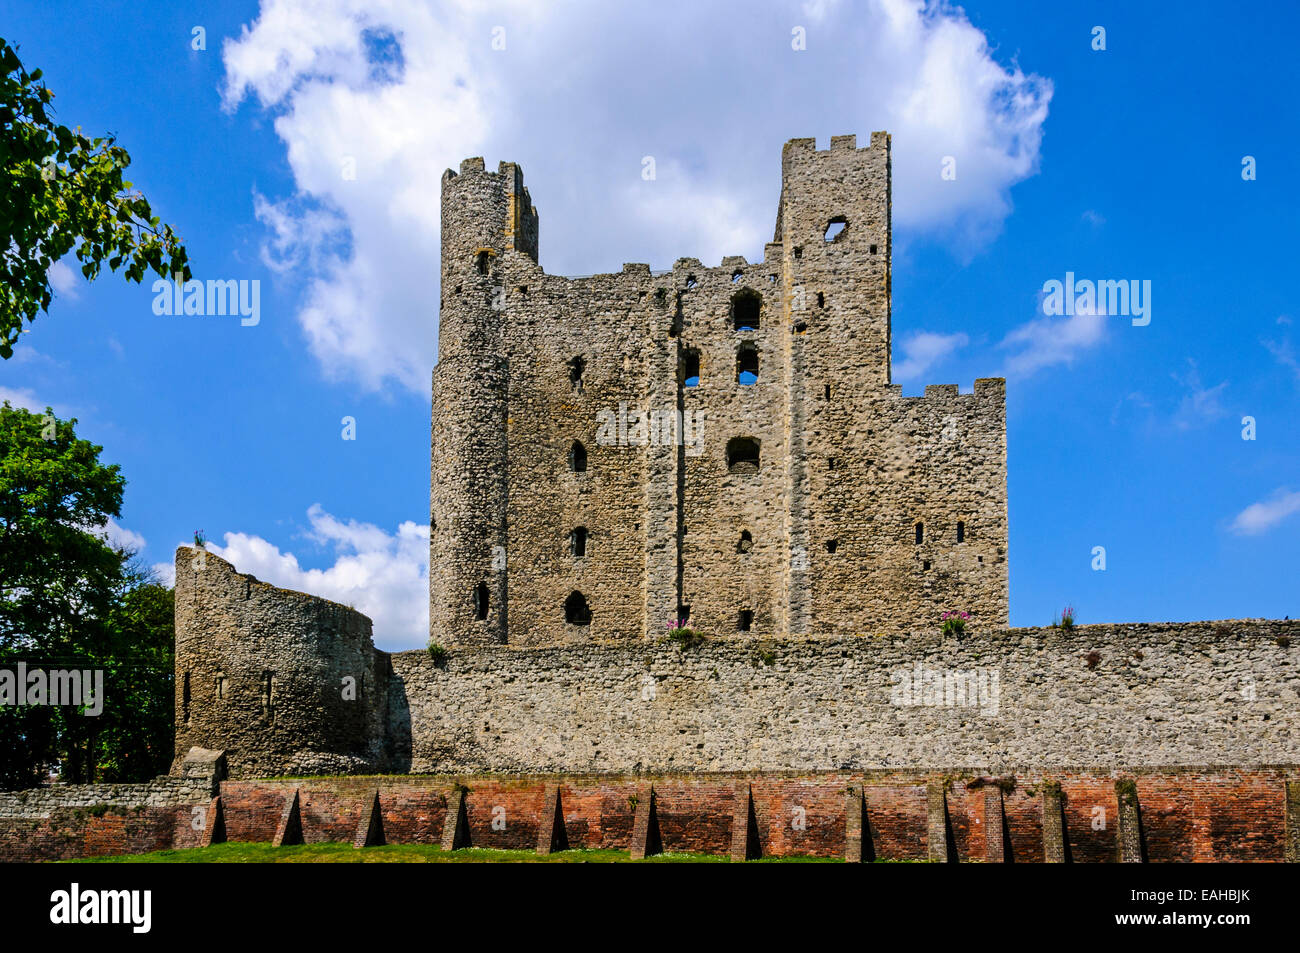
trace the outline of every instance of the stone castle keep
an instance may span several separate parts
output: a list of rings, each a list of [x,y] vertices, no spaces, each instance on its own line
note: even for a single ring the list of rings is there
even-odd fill
[[[728,853],[735,861],[765,854],[980,861],[1300,860],[1300,622],[1257,620],[1008,629],[1005,382],[978,379],[970,395],[946,384],[909,398],[890,382],[890,137],[876,132],[864,149],[851,136],[787,142],[774,239],[758,264],[733,256],[714,269],[687,258],[660,274],[641,264],[589,278],[548,277],[538,265],[539,220],[516,165],[471,159],[442,177],[442,312],[433,393],[429,651],[380,652],[367,616],[327,600],[265,584],[205,550],[176,551],[175,759],[171,774],[146,785],[56,786],[0,796],[0,859],[35,859],[247,840],[441,843],[445,847],[617,847],[640,857],[659,849]],[[940,631],[946,610],[971,613],[965,636]],[[704,636],[696,645],[667,638],[678,621]]]
[[[890,381],[890,139],[878,132],[863,149],[853,136],[832,137],[828,151],[803,138],[785,144],[775,235],[758,264],[730,256],[715,268],[685,257],[664,274],[630,263],[619,273],[575,279],[547,275],[538,264],[539,219],[517,165],[503,162],[494,174],[473,158],[442,177],[442,310],[433,396],[430,616],[432,639],[444,645],[557,645],[659,638],[676,621],[713,634],[810,638],[932,627],[945,610],[968,610],[975,626],[1003,627],[1008,619],[1005,382],[977,379],[972,395],[945,384],[908,399]]]

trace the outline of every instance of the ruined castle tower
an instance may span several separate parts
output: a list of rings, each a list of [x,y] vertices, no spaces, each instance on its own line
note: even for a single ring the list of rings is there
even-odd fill
[[[433,380],[430,594],[431,638],[447,646],[499,643],[537,645],[658,638],[676,621],[717,636],[813,637],[934,627],[945,610],[969,612],[976,626],[1007,624],[1005,385],[1001,379],[978,379],[970,395],[951,385],[926,387],[925,397],[904,397],[890,379],[890,151],[888,134],[875,133],[865,149],[845,135],[820,152],[810,138],[787,142],[775,233],[761,263],[730,256],[713,268],[683,257],[667,273],[628,263],[620,273],[573,279],[545,274],[538,263],[538,220],[517,165],[503,162],[493,174],[474,158],[442,176],[442,294],[438,361]]]

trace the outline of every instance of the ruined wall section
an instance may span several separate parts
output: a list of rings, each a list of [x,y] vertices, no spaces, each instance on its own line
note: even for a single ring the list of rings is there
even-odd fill
[[[694,258],[677,262],[672,273],[682,299],[682,349],[699,356],[699,384],[682,388],[682,406],[699,424],[699,451],[683,454],[682,602],[690,608],[689,626],[716,635],[754,638],[784,635],[783,592],[788,547],[786,529],[786,465],[790,450],[786,418],[789,382],[780,254],[751,265],[740,256],[725,258],[719,268],[704,268]],[[728,459],[732,441],[755,441],[758,452],[757,467]],[[756,371],[756,379],[740,377],[742,366]]]
[[[511,598],[510,642],[516,645],[561,644],[637,639],[644,637],[647,513],[647,460],[652,448],[635,431],[636,415],[649,409],[648,357],[666,337],[666,322],[654,303],[654,284],[647,265],[627,265],[623,272],[578,279],[549,276],[529,260],[518,255],[505,261],[500,280],[505,295],[510,376],[507,552]],[[565,613],[571,598],[576,611]]]
[[[933,630],[906,634],[759,643],[746,639],[714,640],[684,652],[670,645],[610,645],[521,650],[489,649],[455,653],[439,668],[423,653],[394,654],[395,721],[407,724],[410,772],[827,771],[988,764],[997,772],[1070,765],[1255,765],[1300,762],[1300,667],[1300,621],[1249,621],[1085,626],[1068,633],[1058,629],[978,630],[959,642]],[[965,684],[978,690],[958,694],[946,687]]]
[[[231,774],[346,773],[377,769],[384,761],[382,740],[387,731],[389,655],[373,648],[370,619],[350,608],[306,594],[280,589],[236,571],[230,563],[206,551],[181,546],[176,553],[175,624],[176,641],[175,774],[191,748],[224,749]]]
[[[902,397],[899,386],[877,388],[854,396],[853,424],[846,423],[836,410],[850,399],[816,401],[808,419],[822,451],[809,457],[809,488],[813,500],[809,584],[816,623],[809,636],[905,631],[918,625],[938,625],[943,611],[968,611],[974,627],[1001,627],[1008,623],[1005,383],[1000,379],[977,379],[973,394],[960,394],[956,385],[929,385],[923,397]]]

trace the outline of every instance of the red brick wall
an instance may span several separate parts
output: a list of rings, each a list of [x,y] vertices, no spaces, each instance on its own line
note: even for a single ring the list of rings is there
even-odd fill
[[[927,855],[927,774],[903,771],[801,775],[684,775],[668,777],[578,776],[559,779],[561,808],[570,847],[627,850],[630,846],[638,789],[653,782],[658,823],[664,850],[730,854],[734,814],[749,784],[762,856],[843,856],[846,842],[846,788],[861,787],[865,803],[867,855],[883,859],[924,859]],[[1068,860],[1075,862],[1114,862],[1117,857],[1117,779],[1130,776],[1136,784],[1147,861],[1282,861],[1284,849],[1285,779],[1296,774],[1292,768],[1241,769],[1217,768],[1143,771],[1127,774],[1072,769],[1046,775],[1060,783]],[[297,789],[305,842],[351,842],[365,806],[378,787],[387,843],[439,843],[453,785],[465,784],[471,847],[536,848],[546,784],[555,778],[502,776],[446,777],[324,778],[222,782],[221,795],[228,840],[271,842],[286,802]],[[59,808],[50,818],[0,818],[0,860],[37,860],[155,850],[198,843],[192,805],[117,809],[98,815]],[[950,838],[960,861],[986,860],[987,806],[998,802],[985,796],[992,779],[967,775],[949,777],[946,797]],[[1010,861],[1042,862],[1042,776],[1022,776],[1000,780]]]

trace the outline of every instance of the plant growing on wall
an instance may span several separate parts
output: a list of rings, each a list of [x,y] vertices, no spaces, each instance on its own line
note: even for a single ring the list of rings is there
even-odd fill
[[[684,651],[702,644],[705,640],[705,635],[687,626],[685,620],[679,620],[667,624],[668,632],[667,639],[677,645],[679,649]]]
[[[1061,612],[1057,623],[1062,630],[1067,634],[1073,631],[1075,624],[1075,609],[1071,606],[1066,606]]]
[[[965,636],[966,624],[970,617],[969,613],[962,611],[947,611],[942,614],[941,618],[943,622],[942,634],[945,638],[952,637],[960,639]]]

